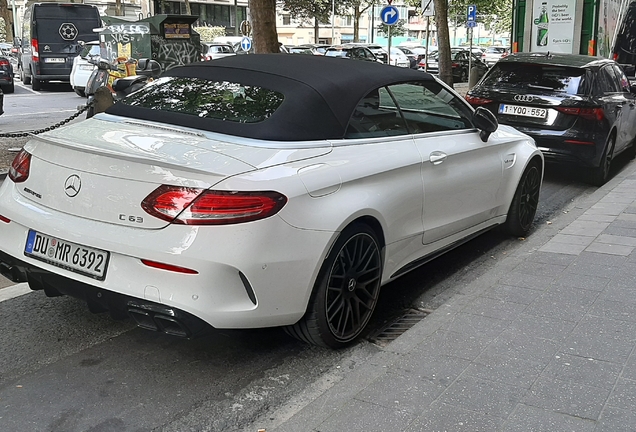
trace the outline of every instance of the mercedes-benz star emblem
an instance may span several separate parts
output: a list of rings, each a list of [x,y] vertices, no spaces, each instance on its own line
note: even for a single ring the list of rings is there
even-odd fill
[[[75,40],[78,34],[78,30],[77,29],[73,23],[64,23],[60,26],[59,31],[59,33],[61,37],[65,40],[70,41]]]
[[[77,196],[80,191],[81,187],[81,180],[79,176],[75,174],[73,174],[66,179],[65,184],[65,191],[66,195],[72,198],[73,197]]]
[[[514,96],[514,100],[520,102],[531,102],[533,101],[535,97],[531,95],[519,95],[519,94]]]

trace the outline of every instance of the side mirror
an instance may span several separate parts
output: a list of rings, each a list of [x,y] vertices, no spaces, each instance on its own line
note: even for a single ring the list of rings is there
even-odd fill
[[[498,122],[495,116],[492,112],[487,109],[483,107],[477,107],[473,115],[472,120],[473,124],[480,130],[480,137],[483,142],[487,142],[490,134],[496,131],[498,127]]]

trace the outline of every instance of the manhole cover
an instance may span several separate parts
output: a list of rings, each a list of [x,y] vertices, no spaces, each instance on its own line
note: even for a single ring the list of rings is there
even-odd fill
[[[369,337],[370,341],[378,345],[385,346],[394,340],[416,324],[428,315],[431,311],[426,311],[411,309],[395,320],[391,322]]]

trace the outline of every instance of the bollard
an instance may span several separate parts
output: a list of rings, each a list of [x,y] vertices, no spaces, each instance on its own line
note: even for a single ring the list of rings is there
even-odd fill
[[[468,89],[472,89],[482,77],[484,74],[480,69],[476,68],[471,68],[468,83]]]

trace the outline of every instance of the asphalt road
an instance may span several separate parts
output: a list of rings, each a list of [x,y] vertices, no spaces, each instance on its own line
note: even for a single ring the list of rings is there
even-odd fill
[[[348,373],[350,367],[367,359],[381,349],[367,338],[351,348],[335,351],[308,346],[291,339],[280,329],[245,331],[217,331],[191,342],[135,328],[129,321],[114,321],[108,315],[92,315],[81,301],[66,297],[47,298],[42,292],[32,292],[0,303],[0,431],[61,431],[256,431],[257,421],[274,411],[294,413],[313,394],[328,388]],[[514,251],[523,239],[511,239],[494,230],[384,287],[379,306],[369,330],[369,336],[410,308],[436,309],[463,286],[488,270],[500,258]],[[548,166],[541,197],[535,231],[541,229],[595,189],[585,184],[580,174]],[[9,119],[27,122],[32,115],[20,111],[29,107],[41,110],[44,119],[47,103],[62,112],[82,99],[69,90],[46,90],[32,99],[27,90],[20,88],[11,97],[20,104]]]

